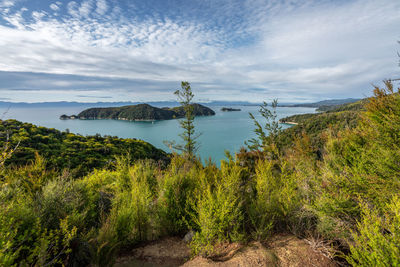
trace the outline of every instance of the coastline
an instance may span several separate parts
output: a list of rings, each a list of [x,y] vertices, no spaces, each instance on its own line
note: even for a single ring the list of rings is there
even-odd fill
[[[292,125],[298,125],[299,123],[287,121],[288,122],[284,121],[286,122],[280,122],[280,123]]]

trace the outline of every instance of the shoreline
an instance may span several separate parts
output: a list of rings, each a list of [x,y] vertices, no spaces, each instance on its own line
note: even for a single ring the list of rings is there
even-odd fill
[[[298,125],[299,123],[287,121],[283,122],[281,122],[279,123],[285,124],[294,125]]]

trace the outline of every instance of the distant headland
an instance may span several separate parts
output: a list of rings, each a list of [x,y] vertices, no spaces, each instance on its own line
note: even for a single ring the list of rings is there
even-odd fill
[[[241,111],[241,109],[237,108],[230,108],[224,107],[220,109],[222,110],[220,111],[226,112],[237,111]]]
[[[81,112],[77,115],[61,115],[60,120],[75,119],[87,120],[106,119],[110,119],[132,121],[143,121],[166,120],[180,118],[184,117],[185,113],[183,107],[179,107],[169,108],[170,107],[159,108],[152,106],[148,104],[140,104],[136,105],[131,105],[118,107],[96,108],[90,108],[85,110]],[[200,104],[192,104],[193,108],[194,116],[208,116],[215,115],[215,112],[211,109],[207,107]]]

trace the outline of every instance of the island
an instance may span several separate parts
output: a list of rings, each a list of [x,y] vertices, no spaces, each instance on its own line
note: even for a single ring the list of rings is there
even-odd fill
[[[222,110],[220,111],[226,112],[237,111],[241,111],[241,109],[230,108],[224,107],[220,109]]]
[[[85,110],[81,112],[77,115],[73,115],[69,116],[64,114],[60,116],[60,120],[75,119],[86,120],[109,119],[132,121],[145,121],[166,120],[184,117],[185,113],[183,107],[179,107],[169,108],[170,107],[159,108],[152,106],[148,104],[140,104],[136,105],[132,105],[117,107],[95,108],[90,108]],[[194,116],[208,116],[215,115],[215,112],[211,109],[207,107],[200,104],[191,104],[193,107]]]

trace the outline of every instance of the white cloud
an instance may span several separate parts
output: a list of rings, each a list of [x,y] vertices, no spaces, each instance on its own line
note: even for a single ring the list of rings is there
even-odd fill
[[[325,96],[361,96],[371,90],[370,84],[385,78],[390,78],[398,72],[396,52],[399,48],[397,41],[400,37],[400,3],[396,0],[358,0],[340,3],[291,1],[272,2],[263,0],[242,2],[221,1],[218,12],[209,16],[222,17],[216,26],[209,21],[200,21],[186,18],[174,19],[156,17],[144,19],[125,17],[115,2],[86,0],[80,3],[73,1],[67,3],[68,17],[58,20],[50,18],[42,11],[32,11],[33,22],[25,21],[22,9],[11,14],[3,14],[3,18],[15,27],[0,26],[0,71],[37,72],[56,74],[69,74],[93,77],[107,77],[111,79],[143,80],[157,88],[160,92],[167,89],[170,94],[171,88],[165,88],[165,83],[189,80],[199,87],[199,97],[257,100],[281,96],[289,100],[302,96],[312,98]],[[229,17],[232,12],[243,12],[241,20],[237,16]],[[237,38],[252,40],[238,45]],[[54,87],[61,87],[64,82],[54,83]],[[227,20],[232,23],[225,26]],[[125,92],[131,90],[124,87]]]
[[[46,17],[46,13],[45,12],[41,12],[33,11],[32,13],[32,17],[37,21],[41,20],[45,15]]]
[[[72,1],[67,4],[67,8],[68,14],[74,17],[75,17],[79,16],[78,5],[75,1]]]
[[[0,2],[0,8],[5,8],[14,6],[16,1],[8,0],[4,0]]]
[[[54,11],[58,11],[60,9],[58,5],[53,3],[50,5],[50,8]]]
[[[88,18],[93,8],[93,0],[84,0],[79,8],[79,10],[80,16]]]
[[[107,0],[97,0],[96,5],[96,12],[100,15],[104,15],[108,10],[108,5],[106,1]]]

